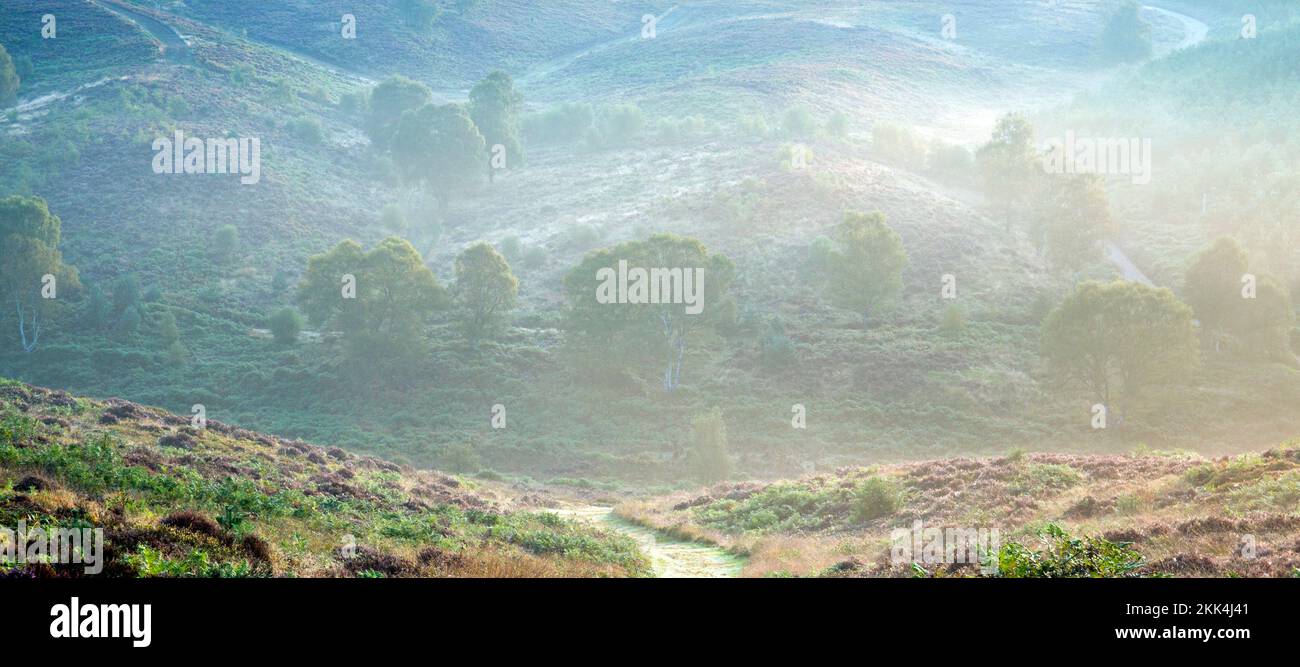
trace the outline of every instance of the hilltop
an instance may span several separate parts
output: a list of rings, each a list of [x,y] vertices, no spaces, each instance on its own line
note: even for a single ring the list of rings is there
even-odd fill
[[[375,458],[252,432],[214,421],[195,429],[190,419],[119,399],[96,401],[0,379],[0,525],[10,530],[87,527],[104,529],[103,576],[294,577],[464,577],[635,576],[649,574],[649,564],[631,539],[532,510],[548,499],[487,482],[401,466]],[[82,565],[29,563],[0,566],[0,577],[82,577]]]

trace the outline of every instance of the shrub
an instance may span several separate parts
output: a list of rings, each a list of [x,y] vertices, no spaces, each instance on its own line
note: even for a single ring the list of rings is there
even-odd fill
[[[783,328],[775,324],[761,341],[760,346],[760,362],[763,368],[772,371],[782,369],[793,363],[797,355],[795,347],[790,338],[785,335]]]
[[[954,303],[948,305],[944,312],[942,320],[940,324],[940,330],[946,334],[954,334],[959,333],[965,330],[967,323],[966,316],[961,307]]]
[[[190,510],[184,510],[175,512],[160,520],[160,524],[181,530],[209,536],[220,539],[225,535],[215,521],[204,515]]]
[[[644,117],[639,107],[629,104],[613,106],[606,110],[602,123],[604,140],[612,144],[620,144],[629,142],[639,134],[645,123]]]
[[[887,123],[876,123],[872,129],[872,144],[875,151],[887,159],[908,168],[916,169],[924,166],[926,159],[926,148],[924,143],[920,138],[911,128]]]
[[[1014,474],[1009,486],[1009,492],[1014,495],[1030,495],[1063,490],[1073,487],[1082,481],[1082,476],[1079,472],[1067,465],[1061,464],[1049,464],[1029,463]]]
[[[927,159],[927,169],[939,175],[960,179],[970,178],[974,172],[974,156],[969,150],[961,146],[941,142],[937,142],[931,146]]]
[[[871,477],[858,485],[854,491],[852,505],[853,516],[856,521],[869,521],[893,515],[900,509],[903,499],[903,492],[897,483],[880,477]]]
[[[566,103],[542,112],[525,116],[522,121],[522,132],[527,142],[542,144],[573,144],[581,141],[592,127],[595,114],[591,105],[586,103]]]
[[[540,268],[545,265],[548,255],[544,248],[537,246],[533,246],[526,251],[523,258],[523,265],[526,269],[535,270]]]
[[[480,458],[472,445],[463,442],[449,445],[444,449],[441,459],[442,465],[455,472],[464,473],[476,473],[482,466]]]
[[[1044,549],[1036,551],[1014,541],[1004,544],[997,553],[998,576],[1017,578],[1095,577],[1133,577],[1137,569],[1143,565],[1143,557],[1126,543],[1115,543],[1099,537],[1073,538],[1055,524],[1050,524],[1039,535],[1045,544]]]
[[[322,142],[324,138],[324,130],[319,120],[314,117],[306,116],[300,116],[289,121],[287,125],[289,132],[293,135],[306,143],[314,145]]]
[[[219,261],[225,262],[230,260],[234,255],[239,243],[239,233],[237,228],[233,225],[226,224],[219,228],[215,233],[212,240],[212,252],[214,257]]]
[[[293,309],[285,307],[279,310],[270,317],[269,326],[276,342],[283,344],[292,344],[296,342],[301,331],[303,323],[303,317]]]
[[[766,138],[771,132],[769,125],[765,117],[761,115],[746,115],[739,120],[739,129],[742,135],[751,138],[760,140]]]
[[[787,137],[808,139],[813,137],[817,129],[816,123],[810,110],[803,106],[797,106],[787,109],[782,118],[781,129]]]

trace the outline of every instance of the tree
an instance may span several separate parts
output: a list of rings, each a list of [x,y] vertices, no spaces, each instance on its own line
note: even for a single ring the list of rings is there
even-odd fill
[[[440,208],[446,209],[453,194],[467,189],[478,182],[481,177],[484,160],[485,141],[462,106],[451,104],[437,106],[430,104],[416,110],[403,113],[393,137],[393,156],[400,172],[408,184],[425,187],[437,198]]]
[[[1248,271],[1248,258],[1246,252],[1234,238],[1224,236],[1219,238],[1196,255],[1186,273],[1184,281],[1184,293],[1208,339],[1213,341],[1217,350],[1226,332],[1230,323],[1240,310],[1242,279]]]
[[[215,258],[219,261],[224,263],[230,261],[234,255],[238,247],[239,241],[239,236],[238,229],[233,225],[228,224],[219,228],[214,234],[212,244],[212,251]]]
[[[1034,130],[1027,118],[1019,114],[1008,114],[998,120],[988,143],[978,149],[976,156],[977,165],[982,177],[985,195],[991,202],[1003,208],[1008,229],[1011,225],[1011,217],[1016,203],[1030,188],[1036,176],[1035,170],[1041,168],[1034,145]]]
[[[142,317],[138,308],[129,308],[123,312],[117,323],[117,334],[125,338],[138,332],[142,322]]]
[[[120,316],[127,308],[138,308],[140,303],[140,292],[138,280],[134,274],[127,273],[121,276],[115,281],[113,289],[113,316]]]
[[[569,307],[568,317],[570,329],[577,334],[584,349],[606,351],[610,356],[647,352],[668,357],[663,379],[664,390],[671,392],[680,385],[685,352],[689,342],[705,330],[719,324],[735,273],[734,265],[725,256],[710,253],[704,245],[695,239],[666,234],[657,234],[644,241],[634,241],[589,253],[565,278],[565,292]]]
[[[811,138],[816,133],[817,127],[816,122],[810,110],[804,106],[795,106],[786,110],[781,120],[781,129],[789,138],[804,139]]]
[[[1083,386],[1106,407],[1117,409],[1120,415],[1149,385],[1182,381],[1196,368],[1199,360],[1191,309],[1176,298],[1171,291],[1124,281],[1101,283],[1083,282],[1046,318],[1042,330],[1041,352],[1053,377],[1062,384]]]
[[[1271,276],[1258,276],[1255,298],[1241,299],[1239,306],[1240,314],[1235,324],[1247,349],[1267,358],[1276,359],[1295,366],[1297,361],[1290,347],[1290,334],[1296,323],[1295,311],[1289,292],[1285,286]]]
[[[290,345],[296,343],[302,328],[303,321],[301,316],[294,309],[285,307],[275,312],[269,319],[269,327],[276,342],[286,345]]]
[[[168,364],[174,367],[182,366],[187,360],[189,355],[188,351],[185,347],[178,339],[170,343],[166,349],[165,356]]]
[[[102,331],[106,329],[112,320],[113,310],[112,304],[103,290],[97,285],[92,285],[89,290],[89,297],[84,314],[87,326],[96,331]]]
[[[1250,274],[1248,254],[1232,237],[1221,237],[1196,255],[1185,276],[1184,293],[1199,320],[1207,341],[1212,341],[1216,351],[1220,351],[1222,343],[1230,334],[1239,339],[1246,347],[1264,356],[1279,358],[1294,364],[1294,358],[1290,356],[1289,333],[1296,318],[1287,287],[1269,275],[1255,276]],[[1247,292],[1249,282],[1253,282],[1253,294]]]
[[[523,103],[523,96],[516,91],[511,77],[504,72],[494,71],[473,87],[469,96],[469,114],[475,125],[484,138],[488,155],[488,178],[490,183],[494,177],[494,168],[490,160],[497,145],[504,147],[508,166],[522,162],[523,153],[519,137],[519,116]]]
[[[1152,52],[1151,26],[1140,19],[1138,4],[1132,0],[1127,0],[1108,20],[1100,40],[1100,46],[1103,58],[1115,62],[1132,62],[1150,57]]]
[[[272,278],[271,285],[271,290],[277,295],[284,293],[289,288],[289,274],[284,268],[277,268]]]
[[[1035,243],[1053,265],[1072,271],[1078,271],[1101,258],[1101,243],[1111,232],[1114,227],[1103,177],[1094,174],[1058,175],[1040,176],[1037,202],[1034,211],[1034,227],[1033,232]]]
[[[409,242],[396,237],[388,237],[368,253],[353,240],[343,241],[328,252],[311,257],[298,291],[297,301],[309,320],[320,327],[331,327],[342,332],[354,355],[360,357],[374,357],[386,352],[400,355],[413,350],[421,335],[421,328],[435,311],[444,308],[448,302],[446,292]]]
[[[2,44],[0,44],[0,108],[6,107],[15,103],[17,93],[20,87],[21,80],[17,72],[13,61]]]
[[[159,337],[165,346],[169,346],[179,340],[180,335],[175,316],[170,310],[163,312],[158,321],[158,331]]]
[[[809,280],[817,282],[813,284],[824,284],[829,276],[832,255],[834,254],[835,244],[830,238],[824,235],[819,235],[809,244],[802,273],[806,275]]]
[[[833,305],[860,313],[865,325],[872,311],[894,298],[902,289],[901,273],[908,260],[899,235],[886,225],[884,215],[878,212],[868,214],[849,212],[837,228],[835,237],[836,247],[829,257],[830,277],[827,288]]]
[[[376,86],[370,93],[368,113],[364,123],[365,129],[374,147],[382,152],[388,149],[390,140],[399,120],[406,111],[419,109],[432,101],[432,92],[427,86],[402,76],[392,76]]]
[[[42,199],[15,195],[0,199],[0,298],[9,305],[16,318],[21,346],[24,352],[31,352],[38,345],[42,328],[54,302],[59,296],[73,293],[81,286],[75,267],[64,263],[59,248],[61,237],[61,220],[49,212],[46,202]]]
[[[480,242],[466,249],[455,260],[456,282],[453,289],[453,297],[456,304],[464,313],[466,328],[471,339],[476,339],[499,326],[505,315],[517,305],[518,282],[505,258],[490,245]]]

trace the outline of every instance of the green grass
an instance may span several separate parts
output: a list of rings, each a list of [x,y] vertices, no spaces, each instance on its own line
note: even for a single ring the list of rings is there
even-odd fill
[[[410,487],[431,484],[430,478],[413,479],[406,473],[357,463],[342,452],[300,462],[273,441],[247,440],[255,436],[208,431],[190,435],[185,448],[140,446],[139,439],[156,439],[128,409],[111,427],[96,423],[103,410],[81,401],[71,408],[50,407],[22,384],[0,384],[6,398],[0,404],[0,525],[59,526],[82,523],[105,529],[110,573],[144,576],[264,576],[273,573],[272,565],[250,548],[248,540],[266,540],[281,554],[277,574],[296,574],[302,569],[316,576],[339,556],[307,545],[299,535],[337,544],[350,540],[382,549],[377,566],[391,574],[398,566],[383,553],[414,553],[431,547],[457,558],[471,558],[486,549],[535,555],[559,568],[582,566],[637,576],[649,573],[650,565],[632,539],[545,514],[462,507],[447,503],[415,503]],[[154,522],[182,511],[208,518],[214,528],[199,532]],[[16,481],[36,474],[50,489],[33,492],[14,491]],[[465,480],[443,481],[467,499],[474,495],[474,485]],[[354,486],[355,491],[337,491],[340,483]],[[135,464],[143,455],[148,464]]]

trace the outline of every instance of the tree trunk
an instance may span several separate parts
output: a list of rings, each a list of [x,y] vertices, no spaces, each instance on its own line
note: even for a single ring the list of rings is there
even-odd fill
[[[34,310],[32,314],[32,337],[30,341],[28,339],[26,325],[26,319],[24,310],[20,301],[16,300],[16,307],[20,334],[21,344],[25,353],[31,353],[35,348],[39,339],[40,329],[38,317],[38,313]]]
[[[665,371],[663,383],[666,392],[673,392],[680,384],[680,379],[681,369],[683,362],[685,346],[685,342],[684,338],[679,338],[672,343],[673,350],[670,350],[669,360]]]

